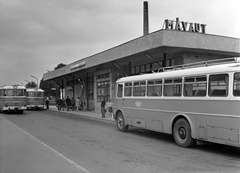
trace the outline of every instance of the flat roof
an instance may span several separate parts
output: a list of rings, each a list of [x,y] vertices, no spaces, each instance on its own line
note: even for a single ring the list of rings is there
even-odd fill
[[[64,75],[70,74],[77,71],[86,69],[102,64],[117,60],[126,57],[157,48],[163,48],[159,51],[165,52],[171,50],[182,48],[186,49],[189,51],[193,50],[201,52],[207,51],[206,52],[222,54],[229,54],[229,56],[240,56],[240,39],[236,38],[214,35],[180,31],[174,30],[160,30],[149,34],[135,39],[117,46],[96,54],[76,61],[67,65],[67,66],[48,72],[43,75],[43,80],[48,80],[60,77]]]

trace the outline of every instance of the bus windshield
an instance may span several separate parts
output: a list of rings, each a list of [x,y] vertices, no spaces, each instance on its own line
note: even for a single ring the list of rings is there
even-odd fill
[[[15,96],[15,90],[13,89],[5,89],[3,90],[4,96]]]
[[[28,92],[27,96],[30,97],[44,97],[44,96],[43,92],[29,91]]]
[[[17,89],[16,94],[16,96],[25,96],[25,89]]]

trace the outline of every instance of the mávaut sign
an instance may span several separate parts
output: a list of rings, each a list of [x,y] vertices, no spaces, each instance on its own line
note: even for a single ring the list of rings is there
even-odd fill
[[[176,18],[176,21],[172,20],[170,20],[166,19],[164,22],[165,29],[177,30],[182,31],[193,32],[205,34],[206,32],[206,24],[195,23],[191,23],[182,21],[179,21],[179,18]]]

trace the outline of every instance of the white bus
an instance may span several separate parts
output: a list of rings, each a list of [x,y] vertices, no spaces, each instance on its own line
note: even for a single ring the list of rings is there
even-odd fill
[[[27,88],[27,109],[44,109],[45,105],[44,90],[43,90],[39,88]]]
[[[25,111],[27,107],[26,102],[26,88],[23,86],[16,85],[12,86],[4,86],[0,87],[0,112],[12,112],[23,113],[24,109]]]
[[[190,65],[180,66],[176,68],[163,69],[163,72],[126,77],[117,80],[116,85],[116,98],[114,101],[114,112],[117,128],[121,131],[127,131],[129,125],[163,133],[172,134],[177,145],[183,147],[191,147],[198,141],[204,141],[223,144],[233,146],[240,147],[240,65],[239,58],[234,58],[235,61],[222,64],[215,64],[221,60],[205,62],[206,66],[198,67],[191,67]],[[200,62],[197,66],[201,66]]]

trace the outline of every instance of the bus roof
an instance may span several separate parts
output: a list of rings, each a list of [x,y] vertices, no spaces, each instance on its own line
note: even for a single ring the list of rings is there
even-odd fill
[[[17,85],[4,85],[6,86],[1,86],[0,89],[15,89],[13,88],[22,89],[26,89],[26,87],[25,86]]]
[[[237,63],[233,63],[217,65],[201,67],[198,67],[186,69],[182,69],[167,71],[155,73],[138,75],[126,77],[121,78],[116,81],[116,83],[127,82],[135,81],[146,80],[156,79],[177,77],[194,76],[199,76],[207,74],[221,73],[228,72],[240,72],[240,64],[238,61]]]
[[[27,92],[37,92],[35,91],[39,92],[43,92],[45,91],[39,88],[27,88]]]

